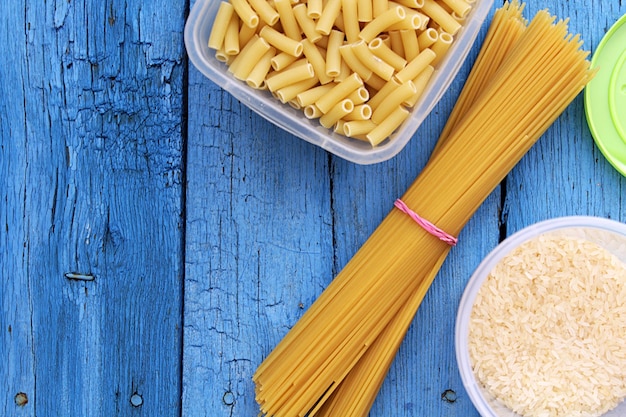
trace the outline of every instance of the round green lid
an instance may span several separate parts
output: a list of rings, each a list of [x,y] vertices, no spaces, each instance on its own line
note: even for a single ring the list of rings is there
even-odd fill
[[[596,76],[590,81],[585,90],[585,108],[588,123],[596,144],[606,158],[622,175],[626,176],[626,14],[615,23],[603,38],[593,56],[591,63],[592,68],[599,68]]]

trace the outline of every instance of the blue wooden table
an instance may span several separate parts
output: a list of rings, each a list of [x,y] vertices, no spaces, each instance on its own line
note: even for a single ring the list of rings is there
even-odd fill
[[[0,69],[0,379],[3,383],[0,411],[1,416],[257,416],[251,376],[258,365],[367,238],[424,166],[476,56],[478,43],[445,96],[400,155],[378,165],[362,166],[347,162],[286,133],[266,122],[204,77],[188,61],[183,42],[183,27],[193,1],[29,1],[0,1],[0,14],[7,19],[0,30],[3,62]],[[463,232],[419,310],[370,414],[374,417],[478,415],[463,388],[454,356],[453,330],[457,306],[467,280],[481,259],[503,238],[533,222],[562,215],[593,215],[626,221],[626,180],[603,158],[588,132],[581,95],[484,203]],[[570,17],[571,32],[581,33],[586,48],[593,51],[610,25],[626,12],[626,3],[619,1],[584,1],[528,0],[527,17],[546,7],[560,18]]]

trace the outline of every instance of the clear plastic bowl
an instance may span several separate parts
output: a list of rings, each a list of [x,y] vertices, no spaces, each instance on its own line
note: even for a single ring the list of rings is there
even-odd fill
[[[542,234],[557,234],[561,236],[581,238],[596,243],[612,253],[626,263],[626,225],[615,221],[596,217],[578,216],[556,218],[537,223],[526,228],[512,235],[495,248],[480,264],[469,280],[460,302],[456,321],[455,338],[455,345],[457,361],[464,386],[478,412],[484,417],[521,417],[496,399],[478,383],[471,367],[468,345],[469,327],[470,316],[476,296],[481,286],[491,271],[499,261],[521,244]],[[619,406],[603,415],[603,417],[615,417],[626,416],[626,402],[622,402]]]
[[[301,112],[273,98],[268,92],[256,90],[237,80],[228,73],[226,65],[215,58],[214,51],[209,49],[207,43],[211,28],[221,0],[197,0],[192,8],[185,27],[184,40],[189,57],[194,66],[208,78],[227,91],[249,108],[281,128],[298,137],[349,161],[363,165],[377,163],[390,159],[401,151],[415,133],[420,125],[443,95],[456,75],[471,48],[492,5],[494,0],[477,0],[473,8],[456,37],[455,41],[435,72],[422,97],[412,111],[410,116],[392,136],[375,148],[362,141],[347,138],[321,126],[317,120],[309,120]]]

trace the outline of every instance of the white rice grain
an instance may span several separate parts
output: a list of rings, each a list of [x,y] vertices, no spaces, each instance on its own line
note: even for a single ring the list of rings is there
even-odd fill
[[[509,408],[524,417],[598,416],[617,406],[626,396],[626,265],[609,252],[594,243],[577,238],[544,235],[523,244],[499,262],[488,277],[478,293],[470,318],[469,349],[472,367],[477,378],[484,387]]]

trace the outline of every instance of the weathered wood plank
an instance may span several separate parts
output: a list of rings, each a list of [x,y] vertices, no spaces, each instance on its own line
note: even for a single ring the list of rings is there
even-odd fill
[[[176,415],[180,409],[180,375],[182,276],[182,127],[184,56],[182,33],[186,9],[185,3],[111,1],[105,2],[49,2],[39,5],[23,2],[2,2],[0,12],[6,19],[0,34],[6,63],[0,67],[2,154],[0,162],[1,223],[0,282],[2,305],[0,340],[2,362],[12,365],[0,367],[0,378],[6,386],[0,406],[1,415]],[[24,393],[29,402],[20,405],[15,402],[16,393]]]
[[[518,165],[508,178],[505,206],[507,233],[510,234],[532,223],[554,217],[569,215],[592,215],[626,221],[626,209],[624,198],[626,191],[626,179],[614,170],[595,145],[585,118],[583,94],[581,94]],[[528,4],[528,14],[546,7],[559,17],[570,17],[570,31],[580,33],[585,43],[584,48],[593,52],[606,32],[626,11],[626,6],[623,2],[581,1],[560,2],[547,0],[537,4]]]
[[[328,155],[324,152],[288,135],[259,117],[191,68],[189,79],[189,133],[185,305],[183,414],[198,416],[255,415],[254,387],[250,378],[257,365],[322,290],[331,274],[333,253]]]

